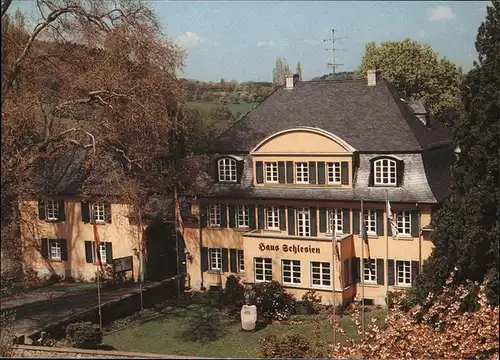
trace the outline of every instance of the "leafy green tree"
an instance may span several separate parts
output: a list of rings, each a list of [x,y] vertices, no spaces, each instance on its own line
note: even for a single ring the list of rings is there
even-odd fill
[[[279,57],[276,61],[276,63],[272,73],[273,76],[272,81],[274,86],[276,87],[284,85],[286,76],[290,71],[290,70],[289,66],[284,58]]]
[[[299,77],[299,81],[302,81],[302,67],[300,62],[297,63],[296,73]]]
[[[499,150],[500,124],[500,1],[496,0],[487,9],[487,18],[479,27],[475,45],[478,52],[478,62],[474,62],[474,68],[467,74],[463,89],[465,116],[460,116],[454,123],[453,130],[456,143],[461,151],[458,159],[454,165],[450,196],[433,218],[435,249],[426,263],[413,291],[416,300],[423,301],[429,292],[436,294],[440,292],[450,271],[457,267],[454,283],[463,283],[468,279],[485,284],[488,299],[491,304],[498,305],[498,279],[500,228]]]
[[[383,42],[378,46],[373,42],[367,43],[361,65],[356,69],[357,77],[366,78],[367,70],[373,69],[380,70],[382,77],[390,82],[407,97],[411,99],[419,99],[425,102],[432,114],[436,114],[445,109],[459,109],[461,104],[460,91],[461,74],[457,66],[445,58],[440,58],[438,53],[433,50],[429,45],[423,45],[406,37],[403,41],[389,41]]]

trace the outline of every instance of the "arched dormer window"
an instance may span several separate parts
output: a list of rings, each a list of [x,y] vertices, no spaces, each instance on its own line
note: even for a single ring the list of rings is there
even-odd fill
[[[372,159],[372,164],[370,182],[369,186],[401,186],[403,178],[403,160],[401,160],[389,157],[379,157],[381,158]]]
[[[237,182],[237,161],[233,158],[227,157],[223,157],[218,160],[217,164],[218,174],[218,178],[219,182]]]

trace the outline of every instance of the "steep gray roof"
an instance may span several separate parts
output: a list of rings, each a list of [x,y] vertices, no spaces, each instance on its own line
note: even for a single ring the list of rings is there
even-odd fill
[[[451,141],[451,132],[437,121],[433,121],[431,127],[427,127],[413,114],[413,110],[392,85],[382,80],[375,86],[367,86],[366,81],[358,80],[342,80],[340,81],[313,81],[296,83],[294,89],[281,88],[273,93],[257,107],[248,113],[233,126],[225,132],[208,147],[207,151],[211,153],[247,153],[261,141],[267,137],[279,131],[302,126],[318,127],[338,136],[361,152],[405,152],[420,151],[429,147],[440,146]]]

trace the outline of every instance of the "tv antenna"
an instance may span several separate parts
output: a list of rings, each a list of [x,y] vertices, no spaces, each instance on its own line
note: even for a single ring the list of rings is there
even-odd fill
[[[337,63],[335,63],[335,51],[337,50],[344,51],[344,49],[339,49],[335,48],[335,41],[338,40],[347,38],[345,37],[335,37],[335,29],[331,29],[332,35],[333,36],[329,39],[324,39],[323,42],[331,42],[331,48],[325,48],[326,51],[331,51],[331,61],[327,63],[327,67],[332,69],[332,75],[335,74],[336,68],[342,66],[343,66],[343,64]]]

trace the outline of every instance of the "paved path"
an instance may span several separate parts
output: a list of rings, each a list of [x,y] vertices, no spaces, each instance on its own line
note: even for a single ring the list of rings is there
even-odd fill
[[[81,291],[61,293],[59,292],[49,293],[51,292],[32,294],[26,294],[25,298],[7,300],[2,302],[2,312],[8,309],[16,312],[16,317],[14,331],[19,334],[33,333],[59,320],[62,320],[68,316],[79,313],[92,307],[97,306],[97,289],[91,289],[87,291]],[[121,288],[105,289],[101,290],[101,302],[102,304],[139,290],[139,284],[132,284]],[[154,285],[150,282],[148,286]]]

